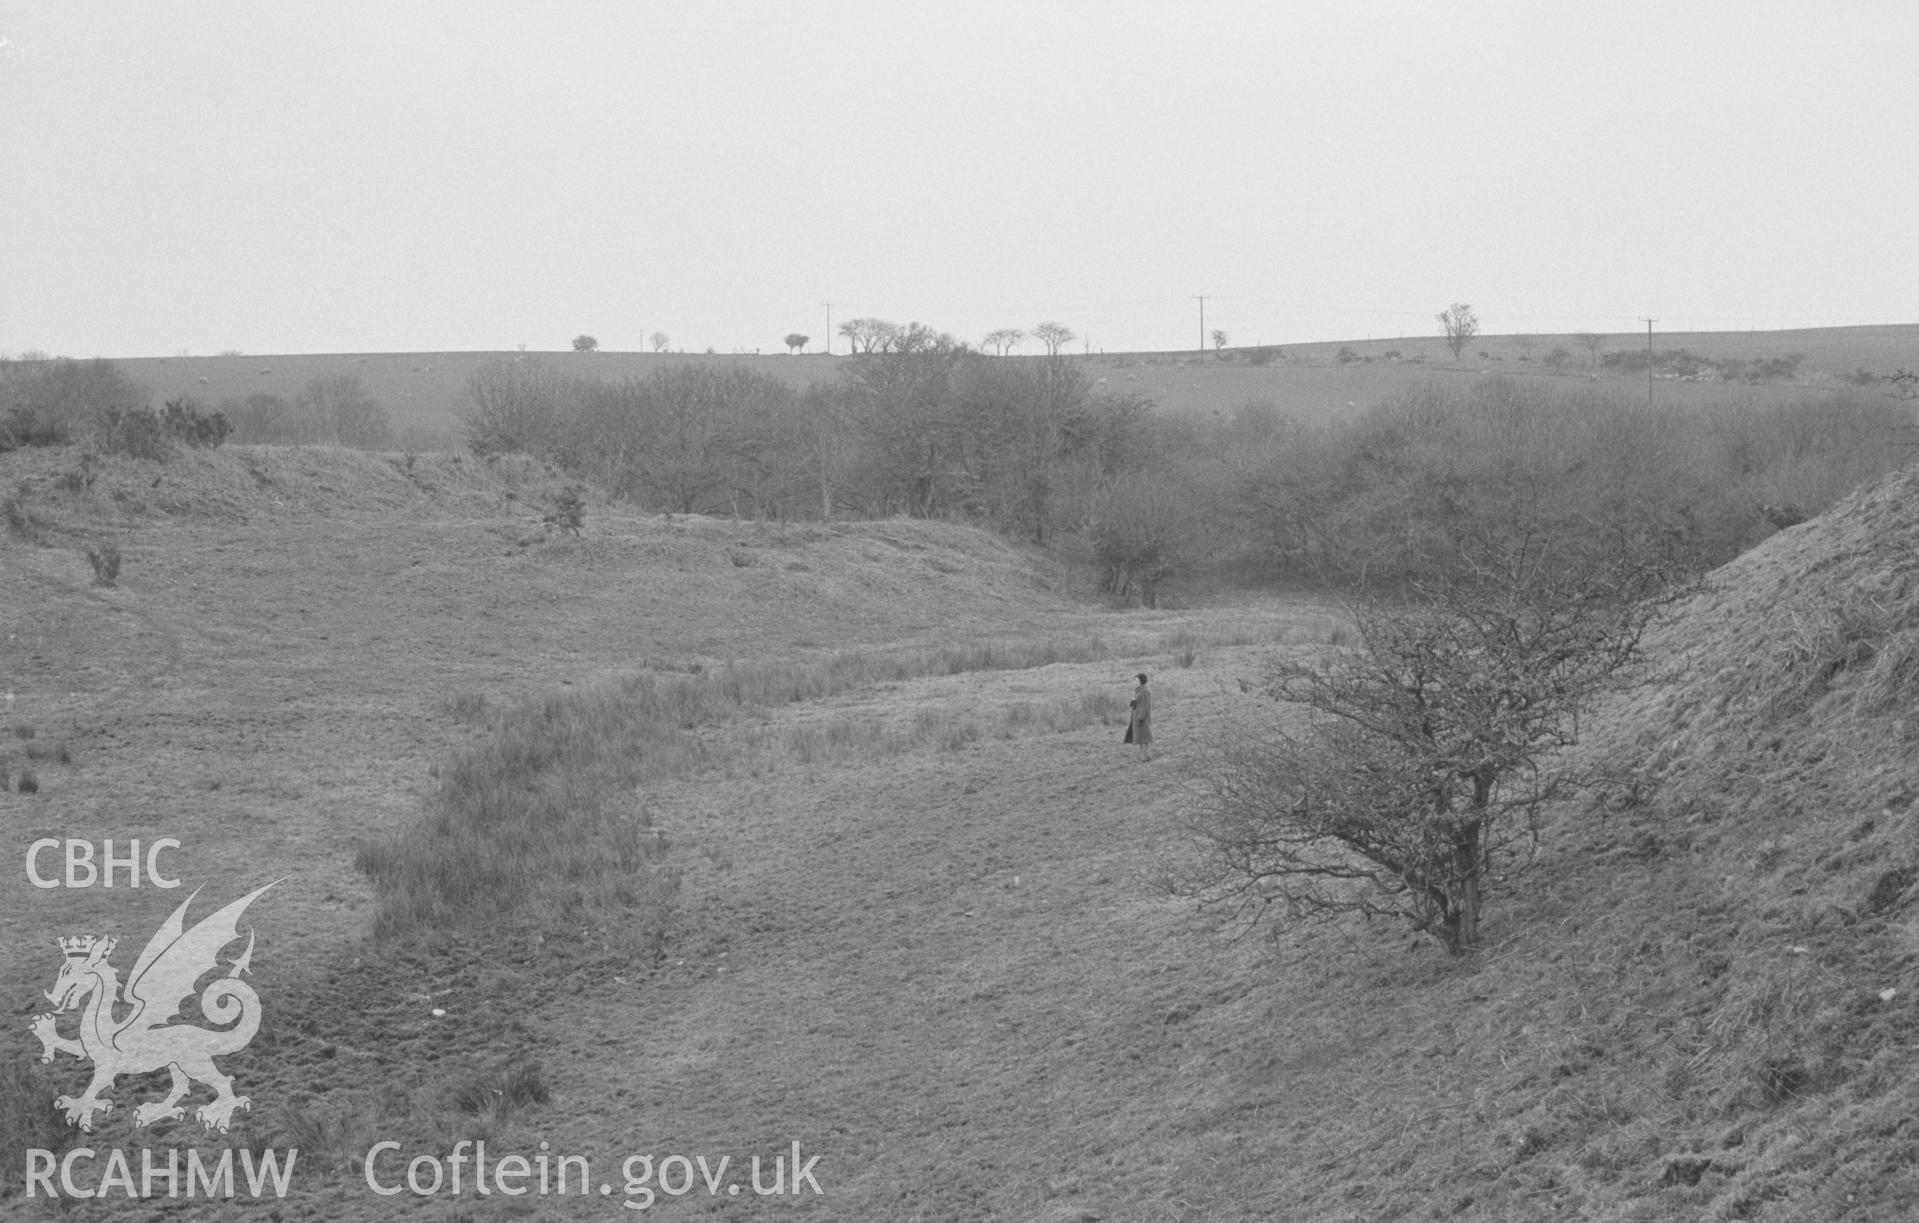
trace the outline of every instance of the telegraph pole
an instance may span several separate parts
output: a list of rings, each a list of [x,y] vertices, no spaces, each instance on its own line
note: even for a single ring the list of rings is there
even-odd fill
[[[1206,336],[1204,321],[1204,305],[1208,295],[1194,295],[1199,303],[1199,316],[1200,332],[1199,353],[1203,357],[1205,352]]]
[[[826,324],[825,351],[827,355],[831,355],[832,341],[832,334],[831,314],[833,303],[827,301],[824,305],[826,310]]]
[[[1647,383],[1649,409],[1653,404],[1653,324],[1658,320],[1654,318],[1645,318],[1641,319],[1647,323],[1648,344]]]

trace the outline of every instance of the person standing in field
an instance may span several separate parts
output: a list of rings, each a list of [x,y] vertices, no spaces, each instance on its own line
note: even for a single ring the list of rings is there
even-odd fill
[[[1151,695],[1148,689],[1148,677],[1144,672],[1136,675],[1139,685],[1130,703],[1131,711],[1128,728],[1124,742],[1138,745],[1141,761],[1150,761],[1152,736],[1151,721]]]

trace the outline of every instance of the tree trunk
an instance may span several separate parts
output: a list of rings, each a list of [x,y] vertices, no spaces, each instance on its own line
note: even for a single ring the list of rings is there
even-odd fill
[[[1475,948],[1478,942],[1478,924],[1481,905],[1480,882],[1476,874],[1461,881],[1455,890],[1452,906],[1445,925],[1445,942],[1450,955],[1461,955]]]
[[[1482,903],[1480,845],[1483,826],[1482,820],[1474,819],[1460,827],[1454,835],[1452,871],[1454,880],[1449,887],[1444,939],[1451,954],[1460,955],[1476,947],[1478,942],[1478,925]],[[1490,779],[1475,778],[1475,807],[1483,810],[1489,794]]]

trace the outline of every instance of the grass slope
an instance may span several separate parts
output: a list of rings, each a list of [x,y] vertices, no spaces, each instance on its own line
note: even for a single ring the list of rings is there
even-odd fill
[[[1908,1219],[1919,1188],[1912,1037],[1919,978],[1914,801],[1919,789],[1919,473],[1908,470],[1848,499],[1824,517],[1779,535],[1723,569],[1651,642],[1658,678],[1602,712],[1581,750],[1623,780],[1550,830],[1539,871],[1499,905],[1486,954],[1452,965],[1386,937],[1293,945],[1303,957],[1336,959],[1249,995],[1222,1033],[1246,1065],[1227,1112],[1235,1121],[1207,1136],[1223,1152],[1230,1133],[1248,1148],[1223,1178],[1222,1197],[1236,1203],[1275,1183],[1292,1219]]]

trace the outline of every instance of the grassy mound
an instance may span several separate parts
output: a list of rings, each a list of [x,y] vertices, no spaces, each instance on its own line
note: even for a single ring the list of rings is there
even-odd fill
[[[494,456],[486,461],[459,454],[383,454],[326,446],[229,446],[216,449],[183,449],[164,462],[64,447],[14,451],[0,459],[0,476],[15,499],[76,527],[125,528],[165,521],[242,522],[307,518],[383,518],[426,509],[475,515],[495,512],[517,499],[534,500],[569,483],[549,464],[521,456]]]
[[[1919,834],[1912,807],[1919,785],[1919,476],[1909,469],[1852,495],[1824,517],[1781,534],[1712,575],[1714,583],[1651,643],[1665,674],[1608,711],[1586,748],[1638,781],[1578,818],[1592,866],[1567,874],[1561,886],[1620,902],[1567,908],[1577,932],[1552,958],[1583,975],[1581,1021],[1563,1028],[1553,1056],[1571,1072],[1528,1109],[1521,1132],[1547,1144],[1562,1136],[1586,1163],[1633,1170],[1709,1218],[1891,1218],[1919,1196],[1919,1140],[1908,1123],[1919,1102],[1909,1039],[1919,995]],[[1592,1094],[1576,1107],[1565,1097],[1584,1083]],[[1612,1110],[1572,1119],[1600,1099]]]

